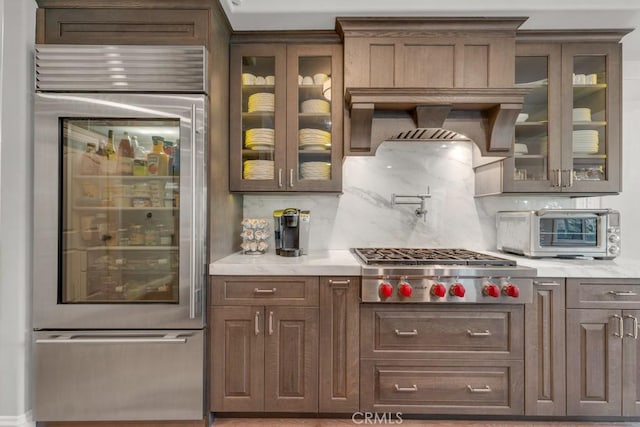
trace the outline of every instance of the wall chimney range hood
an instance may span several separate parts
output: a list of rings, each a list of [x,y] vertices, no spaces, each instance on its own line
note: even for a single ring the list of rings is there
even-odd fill
[[[527,18],[444,18],[337,18],[337,29],[344,41],[345,68],[344,73],[346,111],[345,120],[346,155],[373,155],[380,143],[391,140],[414,141],[474,141],[484,156],[512,156],[514,125],[529,89],[514,87],[516,30]]]

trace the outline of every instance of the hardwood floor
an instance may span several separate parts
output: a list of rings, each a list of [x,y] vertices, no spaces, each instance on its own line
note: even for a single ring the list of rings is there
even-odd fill
[[[367,424],[361,416],[354,421],[350,418],[340,419],[296,418],[216,418],[213,423],[213,427],[337,427],[377,425],[382,426],[434,427],[640,427],[640,422],[595,422],[573,421],[568,422],[550,421],[496,421],[490,420],[484,421],[448,420],[417,420],[403,419],[401,424],[397,418],[386,423],[379,421],[375,423],[372,419]]]

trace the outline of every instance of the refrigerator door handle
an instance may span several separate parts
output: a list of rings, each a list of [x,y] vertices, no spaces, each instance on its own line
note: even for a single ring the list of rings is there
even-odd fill
[[[196,198],[196,186],[197,182],[196,177],[196,168],[197,164],[196,159],[197,148],[196,141],[196,105],[192,103],[191,114],[191,143],[192,147],[191,154],[191,198],[192,202],[191,213],[191,226],[190,253],[191,269],[189,281],[189,293],[190,297],[189,304],[189,319],[195,319],[198,314],[197,303],[197,294],[199,291],[197,288],[197,280],[196,273],[198,269],[197,257],[197,244],[196,240],[197,236],[196,227],[197,226],[196,209],[194,205]]]
[[[113,336],[105,338],[100,338],[93,336],[89,336],[85,337],[81,335],[61,335],[54,338],[37,339],[35,344],[110,344],[133,343],[168,343],[183,344],[187,343],[187,337],[180,337],[175,334],[168,334],[163,336],[154,337],[144,336],[146,337],[117,336]]]

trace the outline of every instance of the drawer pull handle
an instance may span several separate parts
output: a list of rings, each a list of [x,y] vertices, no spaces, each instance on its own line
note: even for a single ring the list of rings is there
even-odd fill
[[[401,387],[397,384],[395,384],[395,390],[398,392],[417,392],[418,390],[418,388],[415,384],[410,387]]]
[[[619,296],[635,296],[639,295],[635,292],[631,291],[610,291],[607,293],[612,295]]]
[[[268,289],[263,289],[255,288],[254,291],[255,294],[273,294],[276,292],[276,288]]]
[[[556,282],[544,282],[534,281],[533,283],[534,285],[545,286],[560,286],[560,284]]]
[[[488,385],[483,386],[485,387],[479,388],[475,388],[470,385],[467,385],[467,389],[472,393],[488,393],[492,392],[492,390],[490,386]]]
[[[395,330],[395,334],[398,336],[416,336],[418,335],[418,331],[415,329],[414,329],[411,331],[400,331],[396,329]]]
[[[492,335],[492,333],[488,330],[486,330],[482,332],[474,332],[470,330],[467,330],[467,332],[468,336],[473,337],[487,337]]]
[[[345,286],[349,286],[351,282],[349,279],[343,280],[336,280],[330,279],[329,282],[330,285]]]

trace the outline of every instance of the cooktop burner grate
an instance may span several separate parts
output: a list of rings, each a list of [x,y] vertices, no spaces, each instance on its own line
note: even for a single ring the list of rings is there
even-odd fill
[[[515,261],[464,249],[447,249],[413,248],[353,248],[354,252],[360,257],[365,264],[370,265],[464,265],[489,266],[516,266]]]

